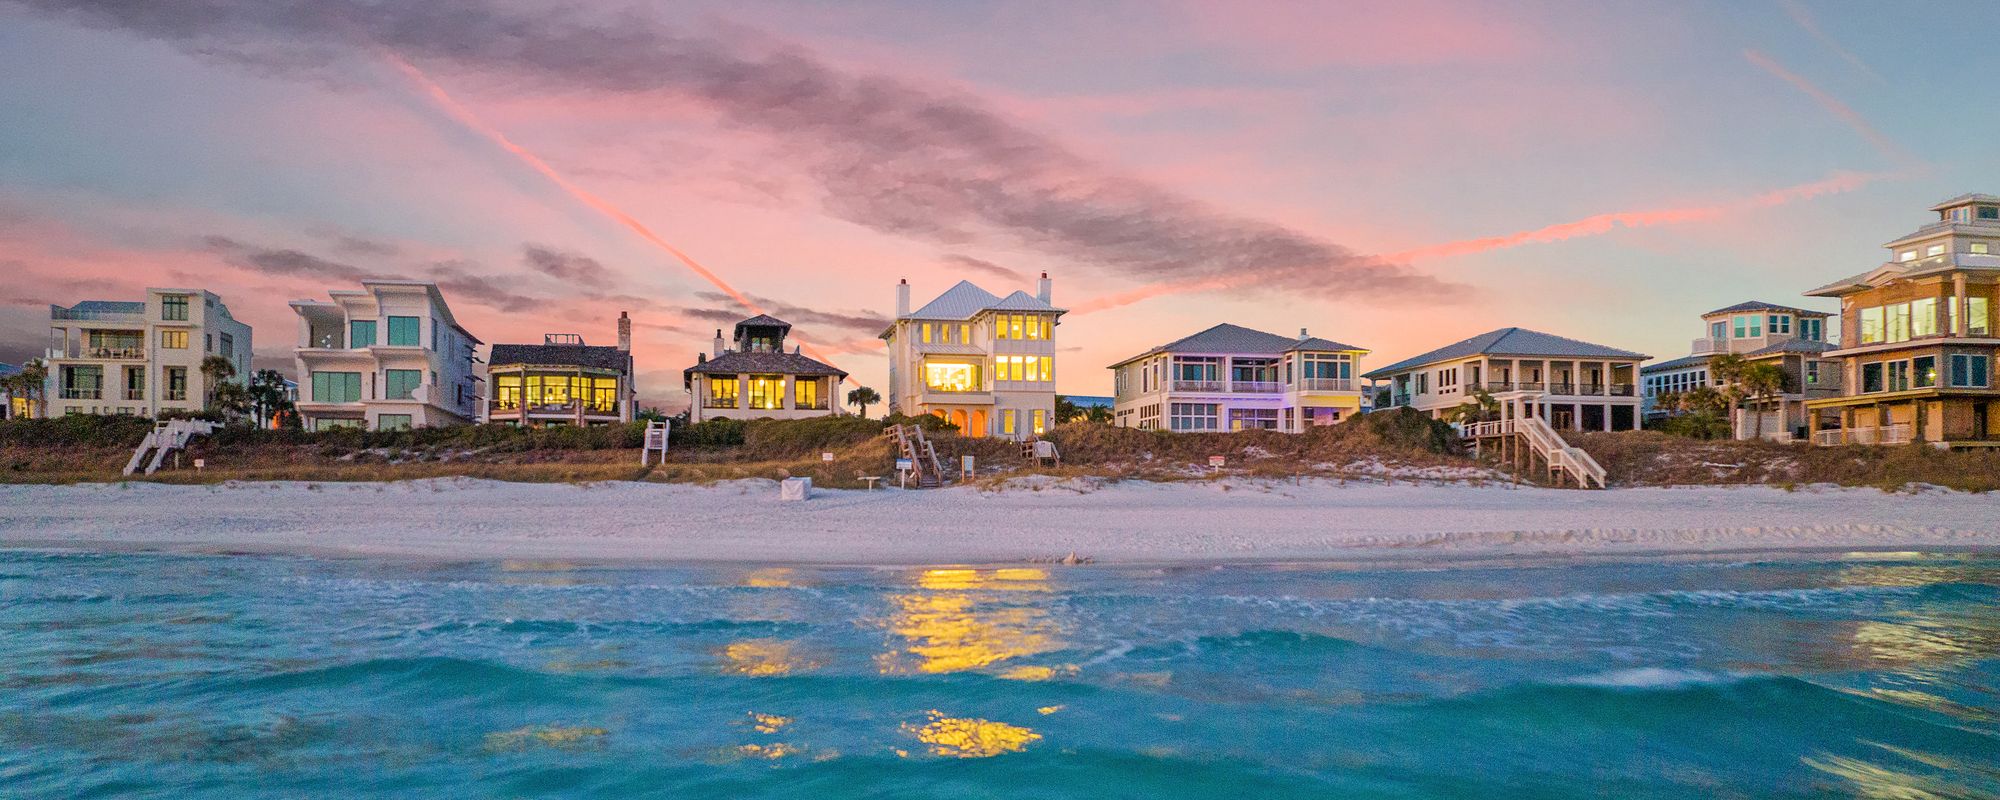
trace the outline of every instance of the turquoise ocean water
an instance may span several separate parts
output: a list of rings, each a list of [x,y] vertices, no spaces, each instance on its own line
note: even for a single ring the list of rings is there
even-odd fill
[[[1897,554],[1768,561],[1537,565],[954,569],[641,567],[522,562],[433,564],[281,557],[0,552],[0,797],[344,797],[985,798],[1996,797],[2000,783],[2000,557],[1960,554]]]

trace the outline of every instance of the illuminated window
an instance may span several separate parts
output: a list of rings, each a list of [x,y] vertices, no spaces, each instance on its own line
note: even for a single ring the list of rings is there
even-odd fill
[[[1907,250],[1901,252],[1898,258],[1899,262],[1907,262],[1915,260],[1917,257],[1917,250]]]
[[[1009,338],[1018,340],[1023,338],[1023,329],[1024,317],[1020,315],[1010,315],[1007,317],[1010,334]]]
[[[1050,357],[1042,357],[1042,361],[1041,376],[1043,381],[1054,381],[1053,370],[1054,357]]]
[[[1043,409],[1036,409],[1032,411],[1032,432],[1038,436],[1046,432],[1046,411]]]
[[[750,408],[756,409],[769,410],[782,408],[784,381],[783,376],[771,375],[756,375],[749,378],[749,388]]]
[[[1859,318],[1860,332],[1859,330],[1861,344],[1879,343],[1884,341],[1884,310],[1880,307],[1868,307],[1860,310]]]
[[[1975,254],[1989,254],[1989,244],[1984,242],[1974,242],[1969,245],[1969,252]]]
[[[959,342],[962,344],[970,344],[972,340],[970,332],[972,326],[968,323],[961,323],[959,327]]]
[[[1041,320],[1042,339],[1052,339],[1053,317],[1043,317]]]
[[[1985,336],[1990,335],[1990,329],[1989,298],[1981,297],[1971,297],[1966,299],[1969,309],[1967,331],[1968,335]]]
[[[1913,386],[1921,388],[1937,386],[1936,356],[1925,356],[1912,359],[1911,365],[1913,376]]]
[[[614,377],[595,377],[583,379],[590,382],[591,387],[589,404],[590,411],[601,412],[615,412],[618,404],[618,388],[619,380]]]
[[[1924,298],[1911,302],[1910,307],[1912,336],[1928,336],[1935,335],[1938,331],[1937,298]]]
[[[521,375],[499,375],[493,376],[496,407],[503,410],[511,410],[520,408],[522,398],[523,380]]]
[[[1907,341],[1910,337],[1910,307],[1908,303],[1900,303],[1884,307],[1885,319],[1885,340],[1891,342]]]
[[[935,391],[952,392],[971,392],[981,389],[978,365],[966,363],[938,362],[925,362],[925,383],[928,388]]]
[[[1002,431],[1004,435],[1012,436],[1016,434],[1017,430],[1017,411],[1013,409],[1007,409],[1002,411]]]
[[[1026,379],[1025,370],[1026,357],[1018,356],[1014,356],[1009,358],[1011,375],[1012,380],[1018,381]]]
[[[823,407],[820,401],[820,382],[815,379],[800,379],[794,378],[794,404],[796,408],[809,409],[818,409]]]
[[[921,342],[928,344],[932,342],[932,325],[929,323],[923,323],[921,326]]]
[[[709,389],[706,407],[717,408],[737,408],[739,404],[740,383],[736,375],[718,375],[709,377]]]
[[[1034,317],[1025,317],[1027,339],[1040,339],[1042,329],[1038,319]]]
[[[1943,254],[1945,247],[1943,244],[1936,244],[1928,247],[1926,253],[1927,256],[1937,256]]]
[[[189,333],[184,330],[162,330],[160,336],[160,345],[162,349],[187,349]]]

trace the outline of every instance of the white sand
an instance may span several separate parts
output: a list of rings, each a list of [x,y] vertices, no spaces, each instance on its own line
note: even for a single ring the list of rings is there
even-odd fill
[[[1461,485],[1220,482],[1103,484],[1028,480],[997,492],[961,488],[929,491],[818,491],[807,503],[780,503],[775,482],[743,481],[710,487],[630,483],[583,486],[447,479],[377,484],[260,483],[186,487],[152,484],[0,487],[0,545],[409,556],[452,559],[576,559],[896,564],[1009,562],[1079,553],[1101,563],[1344,559],[1348,558],[1808,550],[1845,548],[2000,547],[2000,497],[1943,491],[1891,494],[1872,489],[1677,488],[1588,491]]]

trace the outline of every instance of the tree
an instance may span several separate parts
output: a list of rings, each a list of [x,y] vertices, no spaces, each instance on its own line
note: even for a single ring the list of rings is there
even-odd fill
[[[46,415],[45,402],[45,387],[48,376],[47,366],[42,359],[36,358],[25,363],[18,374],[9,378],[14,393],[28,400],[30,417],[38,418]]]
[[[1055,423],[1064,424],[1083,418],[1087,415],[1087,410],[1083,407],[1077,405],[1067,396],[1057,395],[1055,399]]]
[[[1747,365],[1738,372],[1737,379],[1742,396],[1754,403],[1749,412],[1753,414],[1753,438],[1761,438],[1762,417],[1762,404],[1787,390],[1788,376],[1779,366],[1767,362]]]
[[[295,406],[286,395],[284,376],[275,370],[266,369],[253,372],[247,390],[250,413],[255,424],[260,428],[267,427],[282,414],[292,411]]]
[[[200,362],[199,371],[203,376],[206,389],[205,407],[211,410],[216,410],[217,391],[222,384],[235,377],[236,369],[231,359],[218,355],[208,355]]]
[[[866,410],[869,405],[881,402],[881,397],[877,391],[869,387],[861,386],[847,393],[846,399],[849,404],[859,407],[859,416],[866,417]]]
[[[1085,409],[1084,419],[1089,422],[1100,424],[1111,424],[1114,420],[1114,415],[1112,409],[1104,406],[1093,406]]]
[[[1479,389],[1474,389],[1461,404],[1445,411],[1444,421],[1462,424],[1469,424],[1497,418],[1500,410],[1500,404],[1489,392]]]
[[[639,411],[635,416],[635,420],[648,422],[661,421],[666,421],[670,418],[662,409],[656,406],[646,406]]]
[[[216,385],[210,395],[209,410],[227,419],[243,415],[251,411],[254,405],[254,400],[249,389],[240,383],[232,382],[224,382]]]

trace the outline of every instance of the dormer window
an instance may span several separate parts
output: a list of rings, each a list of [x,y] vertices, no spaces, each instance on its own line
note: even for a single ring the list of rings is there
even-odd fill
[[[1898,262],[1907,262],[1914,261],[1917,257],[1917,250],[1907,250],[1901,252],[1898,257]]]
[[[1927,257],[1935,257],[1943,254],[1946,246],[1942,244],[1935,244],[1930,246],[1929,246],[1926,252]]]
[[[2000,220],[2000,206],[1979,206],[1977,209],[1977,218],[1984,220]]]

